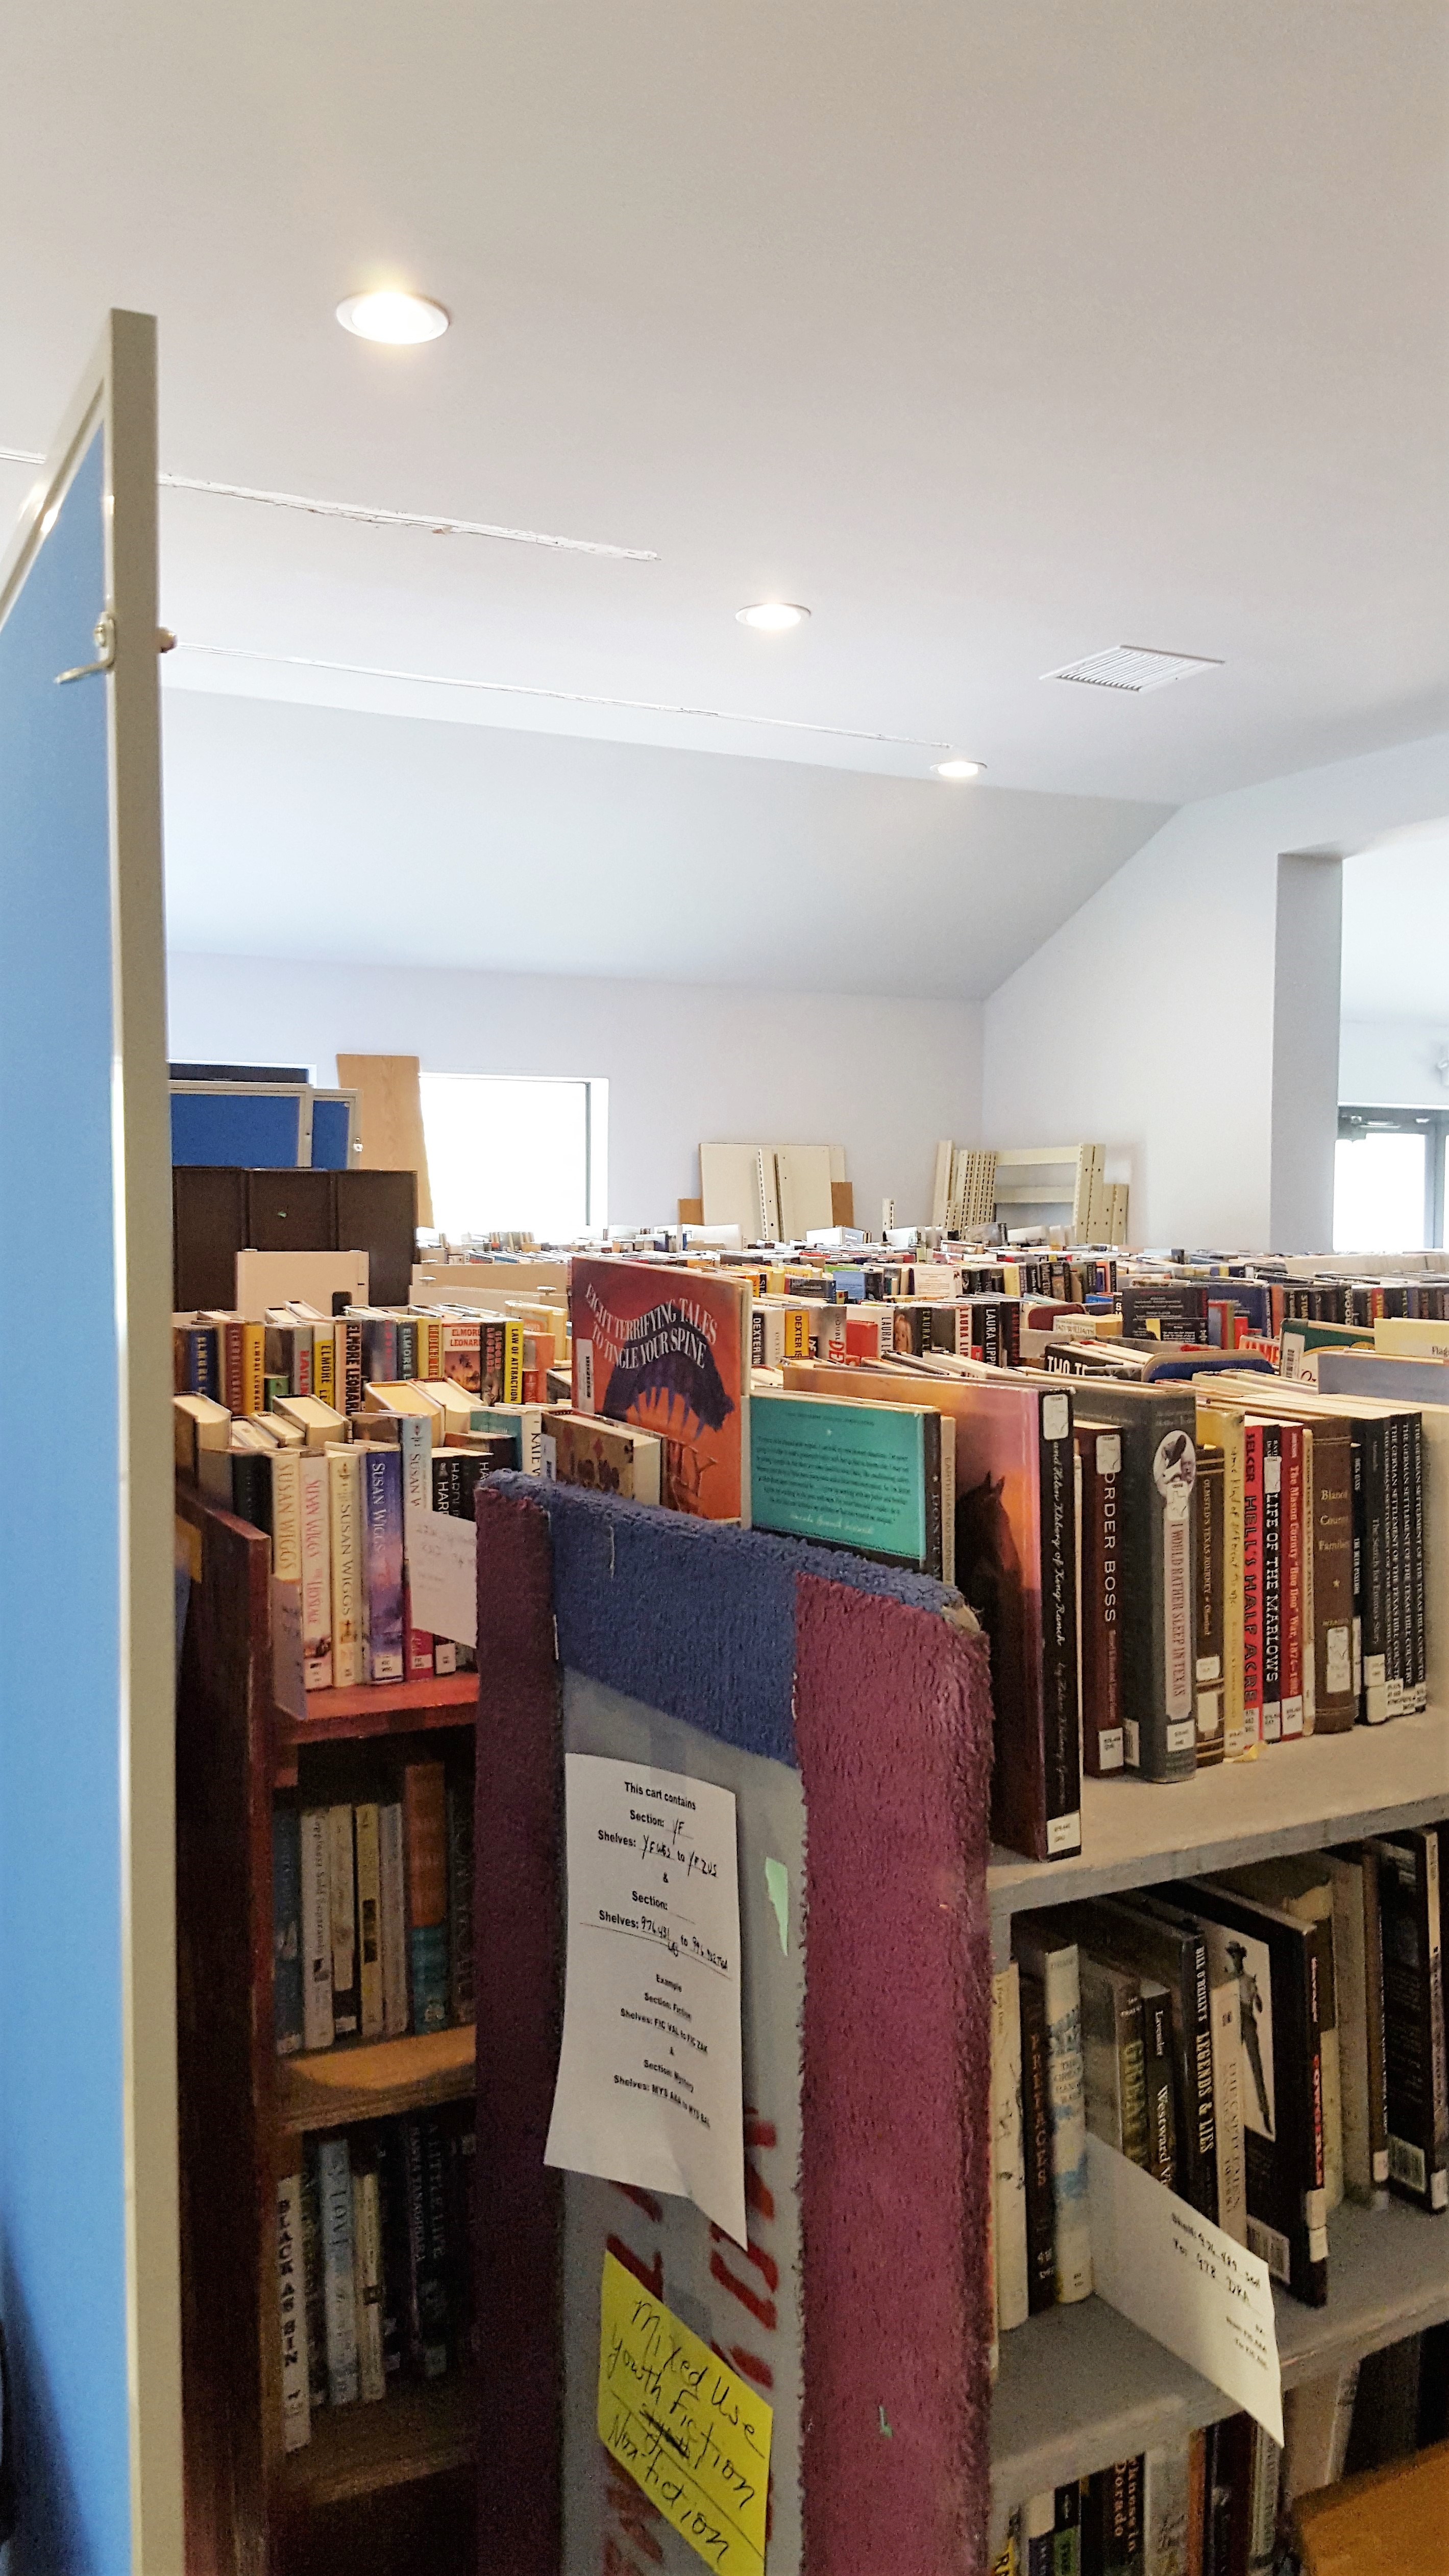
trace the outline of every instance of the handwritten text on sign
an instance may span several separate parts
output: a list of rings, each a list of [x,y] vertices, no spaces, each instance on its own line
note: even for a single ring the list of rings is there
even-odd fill
[[[724,2576],[763,2576],[772,2409],[680,2319],[647,2293],[627,2269],[606,2252],[602,2278],[597,2430],[604,2446],[699,2556]]]
[[[746,2243],[737,1819],[734,1793],[695,1777],[593,1755],[565,1755],[568,1923],[564,2018],[558,2078],[544,2161],[628,2185],[689,2197],[740,2246]]]
[[[1094,2281],[1098,2294],[1236,2402],[1282,2444],[1282,2389],[1271,2281],[1265,2264],[1106,2143],[1090,2135],[1087,2140]]]

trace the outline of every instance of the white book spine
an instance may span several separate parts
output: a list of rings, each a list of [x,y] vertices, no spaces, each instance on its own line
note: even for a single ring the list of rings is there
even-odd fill
[[[272,1568],[275,1579],[299,1583],[302,1573],[300,1450],[283,1447],[273,1452],[270,1461],[272,1497]]]
[[[1028,2260],[1021,2089],[1021,2025],[1018,1969],[1014,1961],[993,1978],[992,2081],[993,2174],[998,2321],[1003,2333],[1026,2321],[1028,2314]]]
[[[323,2272],[329,2402],[335,2407],[357,2401],[359,2390],[358,2351],[354,2268],[354,2230],[352,2178],[347,2137],[328,2136],[318,2146],[318,2183]]]
[[[384,2003],[379,1823],[379,1809],[373,1802],[358,1805],[355,1815],[357,1891],[357,1925],[361,2036],[366,2040],[384,2036]]]
[[[329,1875],[328,1815],[326,1809],[310,1809],[301,1815],[301,1904],[303,1956],[303,2046],[309,2051],[332,2047],[335,2035],[332,1998],[332,1932]]]
[[[338,1804],[328,1810],[328,1855],[334,2031],[336,2037],[355,2037],[358,2019],[350,2002],[339,2010],[339,1999],[352,1996],[356,1983],[356,1933],[353,1811],[350,1805]]]
[[[350,1448],[338,1445],[326,1451],[329,1479],[332,1599],[332,1644],[334,1684],[340,1688],[355,1686],[363,1680],[362,1647],[363,1590],[361,1572],[359,1460]]]
[[[1053,2146],[1053,2193],[1056,2224],[1056,2279],[1058,2303],[1069,2303],[1090,2297],[1093,2286],[1087,2168],[1085,2109],[1078,1952],[1074,1943],[1046,1951],[1044,1986],[1048,2031],[1049,2077]]]
[[[407,1931],[402,1807],[398,1802],[379,1809],[379,1863],[384,2030],[387,2037],[405,2036],[409,2025]]]
[[[289,2453],[305,2446],[310,2439],[309,2356],[302,2228],[302,2186],[300,2172],[281,2179],[277,2187],[278,2263],[283,2449]]]
[[[329,1468],[326,1455],[299,1454],[304,1684],[309,1690],[332,1687],[332,1626]]]
[[[354,2285],[359,2392],[361,2402],[378,2402],[385,2396],[382,2298],[382,2256],[379,2183],[376,2170],[367,2170],[353,2177]]]

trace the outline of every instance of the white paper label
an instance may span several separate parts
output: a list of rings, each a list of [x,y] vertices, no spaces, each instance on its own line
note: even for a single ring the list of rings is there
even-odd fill
[[[1113,1432],[1099,1434],[1096,1441],[1096,1472],[1102,1479],[1113,1478],[1121,1473],[1121,1433]]]
[[[1191,1717],[1185,1720],[1168,1722],[1165,1731],[1167,1752],[1172,1753],[1183,1753],[1195,1750],[1195,1721]]]
[[[1326,1630],[1326,1670],[1325,1691],[1330,1694],[1346,1694],[1352,1687],[1352,1670],[1349,1625],[1344,1623],[1331,1626]]]
[[[1098,1736],[1098,1759],[1102,1772],[1124,1767],[1124,1744],[1122,1727],[1100,1730]]]
[[[414,1514],[409,1525],[408,1550],[411,1614],[415,1628],[468,1646],[476,1646],[477,1578],[477,1532],[473,1521],[430,1510]]]
[[[563,2039],[545,2162],[689,2199],[741,2246],[746,2243],[736,1802],[733,1792],[685,1775],[591,1755],[565,1756],[567,1847],[567,1955]]]
[[[1049,1855],[1054,1857],[1079,1851],[1081,1847],[1080,1811],[1073,1812],[1048,1820],[1046,1837]]]
[[[1042,1424],[1043,1436],[1050,1441],[1066,1437],[1070,1423],[1070,1400],[1065,1396],[1048,1395],[1042,1401]]]
[[[1100,2139],[1087,2136],[1093,2275],[1097,2293],[1249,2413],[1281,2444],[1283,2439],[1282,2392],[1270,2274],[1262,2261]]]
[[[573,1346],[575,1363],[576,1410],[590,1415],[595,1411],[594,1362],[594,1344],[591,1338],[585,1340],[575,1339]]]

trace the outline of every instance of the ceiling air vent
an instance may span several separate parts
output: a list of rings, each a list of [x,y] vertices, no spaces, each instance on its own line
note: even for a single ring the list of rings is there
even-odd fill
[[[1045,679],[1060,680],[1139,695],[1223,665],[1219,659],[1174,653],[1154,648],[1119,646],[1099,652],[1041,676]]]

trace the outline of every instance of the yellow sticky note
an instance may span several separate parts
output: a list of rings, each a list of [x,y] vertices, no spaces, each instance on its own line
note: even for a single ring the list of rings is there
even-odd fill
[[[597,2426],[604,2446],[707,2565],[725,2576],[763,2576],[772,2408],[679,2319],[649,2294],[614,2256],[604,2254]]]

